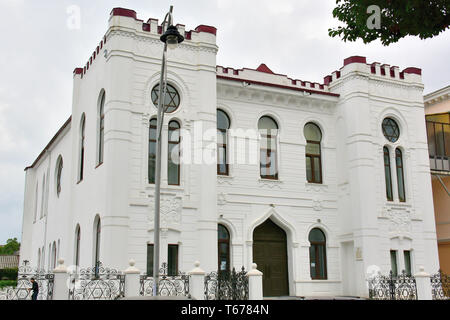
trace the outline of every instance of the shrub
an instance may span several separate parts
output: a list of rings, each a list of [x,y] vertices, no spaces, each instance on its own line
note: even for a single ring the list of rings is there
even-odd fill
[[[0,280],[0,289],[6,287],[16,287],[17,285],[17,281],[15,280]]]
[[[0,269],[0,280],[16,280],[18,276],[18,268],[14,268],[10,269]]]

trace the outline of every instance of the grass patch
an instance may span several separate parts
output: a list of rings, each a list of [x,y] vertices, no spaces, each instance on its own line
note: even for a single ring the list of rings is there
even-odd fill
[[[17,280],[0,280],[0,289],[7,287],[16,287],[17,285]]]

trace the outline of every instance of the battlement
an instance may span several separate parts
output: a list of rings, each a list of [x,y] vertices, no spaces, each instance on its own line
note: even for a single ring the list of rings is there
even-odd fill
[[[265,86],[278,87],[278,88],[295,90],[310,93],[320,94],[334,96],[338,96],[340,95],[329,92],[328,85],[314,82],[298,80],[299,79],[292,79],[285,75],[275,73],[264,64],[262,64],[256,69],[247,68],[237,69],[220,66],[216,66],[217,78],[220,79],[243,82],[245,83]]]
[[[401,72],[398,66],[391,66],[387,64],[382,64],[378,62],[375,62],[368,64],[365,57],[359,56],[352,56],[345,59],[343,65],[339,70],[334,71],[331,75],[327,75],[324,79],[324,83],[329,86],[334,82],[352,72],[364,73],[387,79],[405,82],[420,84],[422,83],[421,74],[421,69],[414,67],[405,68]]]
[[[122,8],[113,8],[110,14],[109,23],[109,29],[120,27],[132,29],[137,32],[142,32],[155,35],[159,37],[162,36],[163,26],[158,24],[158,19],[150,18],[145,24],[143,20],[137,19],[137,13],[133,10]],[[176,26],[178,30],[185,38],[186,43],[202,42],[208,44],[215,45],[217,30],[214,26],[201,25],[197,26],[194,30],[186,31],[185,26],[181,24],[177,24]],[[99,54],[101,50],[106,43],[107,39],[107,33],[96,48],[84,66],[85,67],[79,67],[74,69],[73,74],[74,76],[79,75],[83,78]]]

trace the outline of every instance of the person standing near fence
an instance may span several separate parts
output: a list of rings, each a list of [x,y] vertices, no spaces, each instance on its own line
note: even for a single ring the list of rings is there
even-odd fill
[[[37,282],[36,282],[34,278],[31,278],[30,280],[32,284],[32,288],[29,288],[28,291],[32,290],[30,291],[34,292],[32,294],[32,300],[37,300],[38,295],[39,291],[39,287]]]

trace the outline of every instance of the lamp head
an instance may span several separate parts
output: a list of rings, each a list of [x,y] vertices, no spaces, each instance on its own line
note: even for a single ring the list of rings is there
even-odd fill
[[[183,42],[184,41],[184,37],[178,32],[178,30],[175,26],[171,25],[167,29],[165,33],[161,36],[160,40],[168,45],[169,49],[175,49],[178,44]]]

